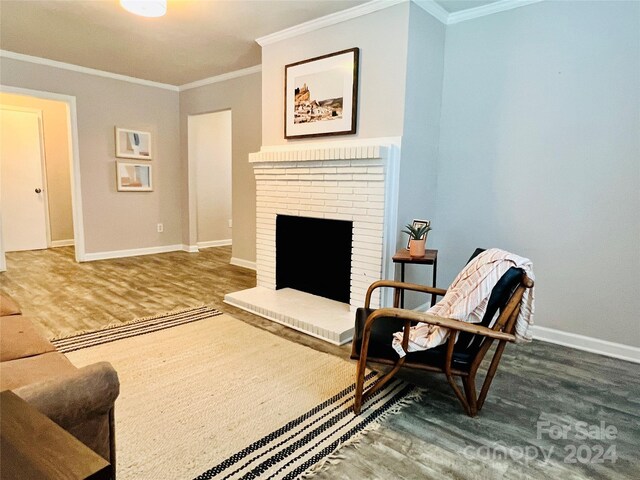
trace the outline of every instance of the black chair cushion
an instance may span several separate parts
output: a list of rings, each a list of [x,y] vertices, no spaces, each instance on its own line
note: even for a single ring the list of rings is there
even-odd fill
[[[480,324],[489,328],[496,313],[500,311],[506,306],[518,285],[520,284],[524,272],[521,268],[512,267],[503,274],[494,287],[489,298],[486,311]],[[456,345],[456,350],[463,350],[474,356],[480,348],[485,337],[465,332],[461,332],[459,336]]]
[[[374,321],[369,341],[368,358],[386,359],[395,362],[399,357],[397,353],[391,346],[394,333],[402,330],[404,322],[396,318],[388,317],[380,317]],[[446,344],[428,350],[408,353],[406,361],[435,366],[443,369],[446,357]],[[360,352],[365,322],[372,309],[358,308],[356,312],[356,317],[354,337],[355,347],[358,356]],[[473,359],[467,352],[453,352],[453,369],[468,370]]]

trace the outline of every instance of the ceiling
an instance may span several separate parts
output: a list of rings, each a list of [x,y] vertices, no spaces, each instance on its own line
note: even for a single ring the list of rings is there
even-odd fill
[[[370,0],[168,0],[168,11],[166,16],[159,18],[145,18],[132,15],[121,8],[116,0],[0,0],[0,46],[2,50],[23,54],[172,85],[181,85],[261,64],[261,49],[255,39],[330,14],[366,3]],[[439,4],[450,13],[491,3],[495,0],[437,0]]]

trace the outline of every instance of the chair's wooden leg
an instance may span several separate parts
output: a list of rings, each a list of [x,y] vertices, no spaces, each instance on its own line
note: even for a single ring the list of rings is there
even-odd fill
[[[506,345],[506,341],[500,341],[496,347],[496,351],[493,357],[488,370],[484,381],[481,390],[480,395],[477,401],[477,411],[480,411],[483,405],[487,395],[490,386],[494,377],[500,361],[503,352]]]
[[[363,357],[361,356],[358,363],[357,377],[354,404],[354,412],[356,415],[360,413],[363,402],[381,388],[396,374],[403,364],[406,358],[401,358],[396,362],[391,370],[382,377],[372,386],[368,390],[364,391],[364,381],[366,362],[366,358],[361,372],[360,370],[361,366],[360,362]]]
[[[453,375],[446,375],[448,381],[457,397],[462,405],[464,410],[469,416],[473,416],[471,413],[469,405],[465,397],[455,381]]]
[[[364,328],[361,345],[360,354],[356,374],[356,388],[354,398],[354,405],[353,409],[355,414],[359,415],[364,400],[384,386],[399,370],[405,362],[406,357],[400,357],[394,364],[391,370],[382,377],[364,393],[364,381],[368,348],[371,332],[371,326],[376,317],[374,312],[368,317]],[[409,331],[411,324],[410,320],[406,320],[404,325],[402,345],[406,352],[409,339]]]
[[[365,376],[367,351],[361,349],[360,354],[358,361],[356,373],[356,385],[354,401],[354,412],[357,416],[360,412],[363,400],[364,378]]]
[[[394,365],[391,370],[382,377],[372,386],[363,394],[363,400],[367,398],[373,394],[385,385],[399,370],[403,364],[405,360],[404,356],[398,360]]]
[[[473,376],[471,375],[462,378],[464,388],[467,400],[469,407],[470,416],[475,417],[478,411],[477,406],[477,396],[475,384],[475,373]]]

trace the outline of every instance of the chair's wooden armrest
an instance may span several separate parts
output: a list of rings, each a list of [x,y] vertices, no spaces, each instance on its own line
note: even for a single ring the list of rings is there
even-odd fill
[[[441,295],[442,296],[446,294],[446,290],[434,287],[418,284],[406,282],[402,282],[393,280],[379,280],[370,284],[369,291],[371,292],[377,288],[385,287],[396,288],[406,290],[421,292],[431,294]]]
[[[367,319],[367,324],[373,323],[374,319],[379,317],[396,318],[403,321],[410,320],[439,326],[459,331],[462,331],[481,335],[499,340],[503,340],[511,342],[515,342],[515,335],[493,330],[483,326],[454,319],[441,317],[421,312],[411,310],[396,308],[381,308],[374,311]]]

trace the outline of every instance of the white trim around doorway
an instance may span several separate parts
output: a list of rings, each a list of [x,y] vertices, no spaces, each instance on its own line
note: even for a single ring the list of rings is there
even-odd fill
[[[72,205],[75,252],[76,262],[81,262],[85,261],[85,250],[84,231],[82,209],[82,199],[80,175],[80,167],[78,133],[76,100],[75,96],[9,86],[1,85],[0,92],[5,93],[23,95],[50,100],[60,101],[66,103],[68,107],[67,113],[68,131],[68,143],[70,146],[70,160]],[[0,242],[0,269],[5,266],[5,254],[2,242]]]

